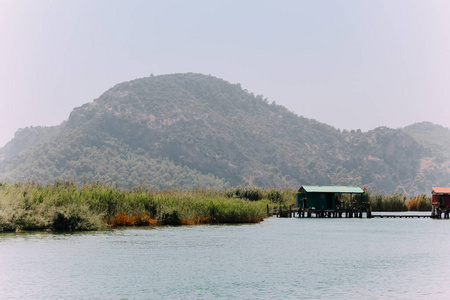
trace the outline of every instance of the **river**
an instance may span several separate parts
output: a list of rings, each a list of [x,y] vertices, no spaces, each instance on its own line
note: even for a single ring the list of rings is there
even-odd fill
[[[243,225],[214,225],[117,229],[109,231],[65,234],[43,233],[0,233],[0,299],[249,299],[441,299],[450,297],[448,282],[450,275],[450,220],[414,219],[337,219],[295,218],[283,219],[272,217],[259,224]]]

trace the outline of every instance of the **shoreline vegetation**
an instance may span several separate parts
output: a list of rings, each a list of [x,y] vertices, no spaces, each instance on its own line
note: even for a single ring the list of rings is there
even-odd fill
[[[53,184],[44,185],[33,182],[10,184],[0,183],[0,232],[41,231],[53,231],[57,232],[72,231],[103,230],[110,228],[129,226],[193,225],[208,224],[228,224],[259,223],[268,217],[267,208],[287,207],[294,205],[296,189],[268,189],[248,187],[239,187],[225,190],[205,189],[156,191],[139,187],[128,190],[120,189],[111,185],[103,185],[97,182],[82,185],[69,181],[57,181]],[[366,193],[363,201],[371,201],[373,211],[431,211],[431,198],[423,195],[406,200],[405,196],[397,194],[390,196]],[[347,205],[352,205],[349,199],[344,199]]]
[[[116,187],[103,185],[98,183],[84,184],[80,187],[76,183],[69,181],[58,181],[50,185],[43,185],[32,182],[11,184],[0,183],[0,231],[18,231],[31,230],[54,231],[69,231],[100,230],[113,227],[132,226],[180,225],[258,223],[267,217],[267,205],[271,206],[274,200],[279,204],[283,196],[281,191],[275,190],[267,190],[243,187],[231,190],[195,189],[187,191],[175,190],[156,191],[140,188],[129,190],[120,189]]]

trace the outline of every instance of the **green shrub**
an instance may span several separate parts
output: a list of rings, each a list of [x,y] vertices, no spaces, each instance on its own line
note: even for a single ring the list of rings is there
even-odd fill
[[[255,201],[263,199],[264,194],[262,190],[257,188],[241,186],[234,189],[227,191],[226,193],[229,198],[233,197],[250,200],[251,201]]]
[[[389,212],[404,211],[408,211],[408,208],[406,204],[406,197],[400,194],[395,194],[391,196],[387,196],[378,194],[376,195],[370,195],[369,199],[368,199],[370,203],[373,211],[384,211]]]

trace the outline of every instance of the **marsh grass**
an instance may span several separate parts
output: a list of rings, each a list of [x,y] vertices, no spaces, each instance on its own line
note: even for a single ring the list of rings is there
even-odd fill
[[[131,190],[123,190],[110,186],[106,186],[98,183],[86,184],[79,188],[74,182],[58,181],[51,185],[41,185],[33,182],[13,184],[1,184],[0,189],[0,231],[42,230],[63,231],[98,230],[113,226],[140,226],[173,225],[217,224],[228,223],[252,223],[259,222],[266,217],[267,205],[273,203],[266,199],[255,201],[227,196],[225,191],[195,189],[190,191],[173,190],[163,191],[156,191],[139,188]]]
[[[431,211],[432,206],[431,202],[431,197],[427,197],[426,195],[422,195],[415,197],[411,197],[406,203],[407,206],[409,211]]]
[[[205,189],[156,191],[137,187],[131,190],[119,189],[111,185],[103,185],[96,182],[81,186],[69,181],[58,181],[50,185],[43,185],[32,182],[12,184],[0,184],[0,231],[44,230],[63,231],[100,230],[110,227],[129,226],[186,225],[235,223],[257,223],[267,217],[267,208],[272,209],[281,206],[285,208],[294,203],[296,189],[266,189],[242,187],[226,190]],[[406,196],[395,194],[390,196],[366,192],[363,199],[354,198],[352,202],[367,201],[371,203],[373,211],[431,211],[431,198],[423,195],[406,200]],[[354,205],[346,197],[347,205]]]
[[[416,196],[412,196],[407,199],[407,197],[401,194],[388,195],[378,194],[374,194],[366,193],[367,200],[371,203],[373,212],[374,211],[401,212],[402,211],[431,211],[431,197],[424,195]]]

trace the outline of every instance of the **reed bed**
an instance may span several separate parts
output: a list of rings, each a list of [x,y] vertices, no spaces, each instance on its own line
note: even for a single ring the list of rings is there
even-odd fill
[[[226,191],[196,189],[189,191],[174,190],[164,191],[156,191],[140,188],[136,188],[132,190],[123,190],[110,186],[102,185],[98,183],[86,184],[80,187],[76,183],[65,181],[58,181],[51,185],[42,185],[31,182],[14,184],[0,184],[0,231],[44,230],[63,231],[96,230],[120,226],[189,225],[206,224],[241,223],[256,223],[262,221],[266,216],[268,204],[274,204],[266,197],[256,201],[229,195]]]
[[[127,226],[190,225],[236,223],[257,223],[267,217],[267,206],[271,209],[281,206],[285,208],[294,204],[296,189],[262,189],[243,186],[227,190],[199,189],[184,191],[175,189],[164,191],[157,191],[141,188],[126,190],[119,189],[111,185],[103,185],[96,182],[79,186],[71,181],[58,181],[50,185],[43,185],[32,182],[12,184],[0,183],[0,231],[44,230],[60,231],[100,230],[112,227]],[[366,192],[360,200],[357,196],[352,198],[344,197],[347,207],[363,202],[370,202],[374,211],[431,211],[431,198],[424,195],[408,199],[399,193],[390,196]]]
[[[432,207],[432,198],[425,195],[419,195],[421,196],[411,197],[406,203],[409,211],[431,211]]]
[[[424,195],[407,197],[407,196],[400,194],[389,195],[379,194],[373,194],[366,192],[363,196],[363,202],[370,202],[372,207],[372,211],[396,212],[409,211],[431,211],[431,197]]]

